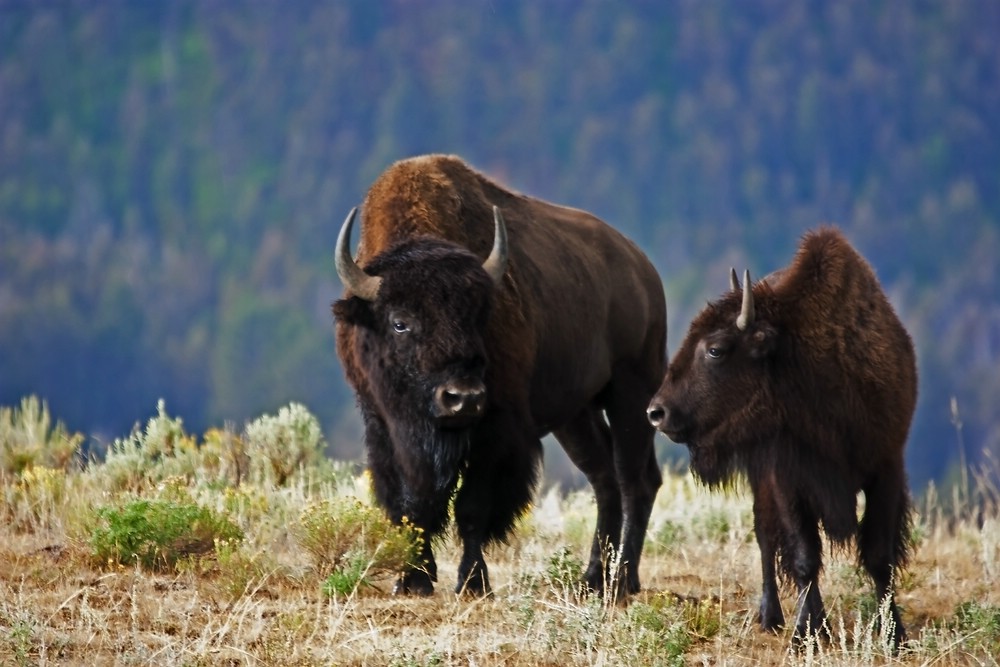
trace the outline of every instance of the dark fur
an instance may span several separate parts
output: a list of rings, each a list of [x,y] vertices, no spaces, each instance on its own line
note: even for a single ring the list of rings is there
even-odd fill
[[[755,530],[762,557],[763,587],[759,620],[770,631],[784,625],[775,582],[775,560],[801,592],[795,634],[798,639],[822,626],[825,614],[817,583],[822,563],[819,524],[836,545],[856,539],[860,560],[873,579],[879,599],[891,594],[891,576],[907,561],[911,509],[902,457],[916,400],[917,376],[913,343],[886,298],[871,267],[834,228],[824,228],[806,235],[791,265],[753,286],[756,320],[743,332],[735,326],[743,296],[733,290],[698,314],[650,406],[650,416],[661,410],[660,428],[673,439],[689,445],[692,472],[711,487],[726,484],[737,472],[746,474],[754,496]],[[896,645],[905,635],[895,603],[891,602]],[[865,493],[866,507],[863,521],[857,522],[856,494]],[[710,347],[723,356],[711,358]]]
[[[603,590],[607,575],[607,547],[621,551],[621,587],[628,592],[639,590],[638,565],[650,510],[661,480],[645,409],[665,370],[665,305],[659,276],[636,246],[592,215],[509,192],[454,157],[435,155],[396,162],[373,184],[364,203],[357,264],[384,279],[375,301],[370,303],[348,293],[334,305],[338,352],[365,420],[365,441],[376,497],[394,522],[406,517],[432,538],[446,528],[450,501],[463,547],[456,589],[483,594],[490,588],[482,547],[506,539],[529,503],[538,480],[543,435],[552,431],[591,483],[597,496],[598,516],[586,582],[593,590]],[[459,428],[441,428],[430,410],[432,390],[442,382],[454,378],[480,378],[486,383],[487,407],[480,421]],[[507,224],[510,256],[501,286],[495,286],[480,266],[494,242],[493,204],[499,207]],[[425,567],[404,573],[396,591],[430,594],[437,574],[430,539],[424,550]],[[394,334],[389,320],[402,314],[414,328],[408,336]]]

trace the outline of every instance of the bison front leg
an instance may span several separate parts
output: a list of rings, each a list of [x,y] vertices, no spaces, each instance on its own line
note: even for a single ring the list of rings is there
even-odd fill
[[[394,595],[411,595],[428,596],[433,594],[434,584],[437,579],[437,572],[436,563],[429,542],[424,542],[422,546],[421,559],[422,565],[402,573],[395,583],[392,591]]]
[[[754,525],[756,540],[760,551],[762,574],[762,591],[758,618],[761,628],[765,631],[776,632],[784,626],[784,618],[779,599],[776,572],[776,560],[781,527],[777,510],[769,488],[754,489]]]
[[[526,423],[525,419],[517,419],[504,413],[497,412],[483,422],[473,439],[470,460],[454,503],[455,519],[464,550],[459,565],[456,593],[483,596],[490,594],[491,588],[487,566],[483,556],[483,547],[492,543],[505,541],[509,536],[517,519],[528,507],[538,478],[541,455],[541,442],[535,437],[528,435],[515,425]]]
[[[415,496],[407,488],[402,479],[392,447],[387,427],[379,415],[362,401],[362,414],[365,425],[365,441],[369,471],[372,477],[372,488],[376,501],[394,524],[401,525],[404,517],[417,527],[423,529],[424,541],[421,547],[420,564],[402,573],[393,587],[393,593],[400,595],[432,595],[437,577],[436,565],[431,546],[431,537],[440,530],[441,521],[440,517],[431,520],[421,511],[406,500]]]
[[[782,563],[797,585],[798,597],[793,644],[802,645],[810,636],[825,636],[828,632],[825,626],[826,614],[818,583],[819,574],[822,567],[821,552],[822,545],[817,520],[812,517],[799,517],[799,524],[796,531],[788,535],[782,551]]]

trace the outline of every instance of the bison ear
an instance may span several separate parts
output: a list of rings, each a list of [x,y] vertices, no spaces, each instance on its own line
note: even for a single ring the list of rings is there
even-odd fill
[[[336,320],[343,323],[370,328],[374,328],[374,316],[370,303],[356,296],[351,297],[338,300],[333,304],[332,309],[333,314]]]
[[[761,359],[771,355],[777,347],[778,332],[774,326],[767,322],[761,321],[757,321],[753,327],[752,331],[749,336],[749,350],[752,358]]]

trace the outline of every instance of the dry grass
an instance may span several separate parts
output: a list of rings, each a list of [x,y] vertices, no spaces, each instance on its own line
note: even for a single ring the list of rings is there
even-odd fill
[[[871,622],[877,606],[850,553],[828,553],[821,585],[831,619],[833,640],[796,653],[789,649],[789,635],[762,634],[755,625],[760,569],[747,494],[712,495],[684,475],[667,474],[654,511],[641,570],[644,590],[624,605],[578,596],[573,585],[593,527],[594,509],[589,492],[543,494],[510,544],[487,553],[495,594],[487,599],[456,598],[451,592],[459,548],[450,538],[438,545],[440,584],[434,597],[418,599],[392,597],[386,578],[334,598],[323,593],[324,576],[295,539],[291,518],[318,499],[356,496],[368,503],[364,478],[296,473],[285,487],[203,488],[193,475],[189,492],[207,506],[223,507],[247,534],[242,543],[164,574],[94,562],[87,540],[89,511],[112,498],[97,465],[87,472],[69,471],[57,489],[25,490],[20,474],[3,473],[0,542],[0,665],[658,665],[691,664],[734,665],[782,664],[795,665],[997,665],[1000,647],[1000,525],[994,488],[980,489],[980,513],[944,511],[935,496],[922,506],[914,533],[918,543],[912,565],[900,579],[898,597],[911,639],[899,656],[890,656]],[[783,597],[786,616],[791,615],[792,592]]]
[[[0,556],[0,665],[82,664],[301,665],[338,664],[393,665],[841,664],[996,664],[1000,627],[973,628],[959,622],[955,610],[971,602],[1000,615],[1000,591],[995,583],[1000,563],[1000,523],[993,513],[981,523],[920,519],[923,538],[898,593],[912,641],[899,658],[889,658],[860,611],[871,609],[867,586],[847,554],[828,554],[823,586],[834,626],[834,641],[797,654],[789,651],[788,637],[762,634],[754,625],[759,566],[746,496],[711,496],[686,477],[669,476],[657,502],[642,570],[645,590],[627,605],[605,606],[600,600],[581,598],[554,571],[553,559],[582,557],[594,510],[586,494],[546,494],[510,545],[489,554],[496,595],[486,600],[457,599],[450,591],[458,549],[449,541],[441,545],[442,584],[431,599],[395,599],[380,587],[360,589],[347,598],[331,599],[321,594],[321,578],[309,569],[306,555],[290,541],[273,535],[267,551],[271,568],[248,577],[244,588],[234,594],[228,584],[233,574],[208,565],[165,576],[128,568],[94,568],[85,545],[58,529],[18,532],[9,524],[2,529]]]

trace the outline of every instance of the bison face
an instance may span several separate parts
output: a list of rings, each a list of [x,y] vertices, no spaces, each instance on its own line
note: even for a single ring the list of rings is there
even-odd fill
[[[670,365],[661,387],[651,401],[647,414],[652,425],[676,442],[688,445],[692,470],[706,483],[714,485],[726,482],[737,468],[743,465],[755,442],[770,437],[769,431],[774,420],[766,407],[772,404],[768,369],[777,345],[778,331],[765,317],[756,317],[748,274],[744,295],[734,291],[706,307],[693,322],[685,339]]]
[[[356,327],[355,359],[366,379],[366,384],[381,414],[390,421],[431,421],[439,428],[460,429],[476,424],[486,410],[487,398],[485,379],[487,360],[484,339],[493,291],[502,277],[506,260],[506,235],[501,217],[495,212],[498,240],[493,252],[485,263],[459,245],[430,238],[407,240],[373,259],[362,272],[347,254],[351,268],[342,267],[341,256],[354,214],[350,215],[338,243],[338,271],[354,295],[334,303],[334,314],[339,321]]]
[[[382,414],[391,417],[430,419],[443,428],[462,428],[470,426],[481,417],[486,407],[486,355],[483,337],[494,287],[477,257],[456,246],[435,241],[423,240],[402,244],[371,263],[366,270],[383,278],[376,300],[369,301],[353,296],[337,302],[333,311],[339,321],[359,327],[356,334],[361,365]]]

